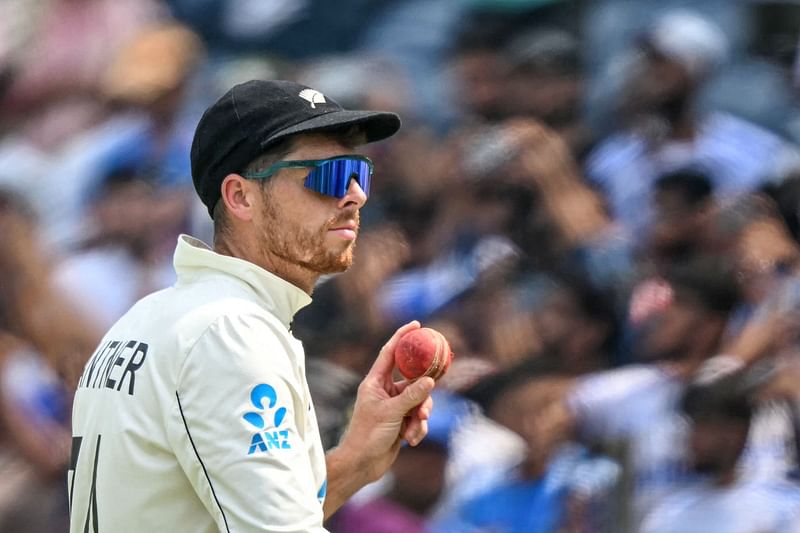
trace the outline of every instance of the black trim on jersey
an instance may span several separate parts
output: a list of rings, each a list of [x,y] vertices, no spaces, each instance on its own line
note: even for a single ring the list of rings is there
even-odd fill
[[[179,409],[187,435],[189,439],[195,454],[201,466],[205,476],[208,482],[213,496],[216,503],[219,508],[223,518],[227,532],[230,533],[230,531],[224,511],[218,499],[212,483],[205,466],[194,443],[185,418],[178,392],[176,390],[176,397]]]
[[[90,520],[91,520],[93,533],[98,533],[99,531],[98,513],[97,506],[97,481],[97,470],[99,455],[99,449],[101,441],[101,435],[98,434],[96,444],[92,477],[92,482],[90,494],[89,508],[87,510],[86,520],[84,526],[84,533],[89,533]]]
[[[72,443],[70,455],[70,469],[72,472],[72,477],[69,492],[69,512],[72,513],[72,508],[74,492],[74,485],[77,474],[77,464],[80,450],[83,438],[80,436],[72,436]]]

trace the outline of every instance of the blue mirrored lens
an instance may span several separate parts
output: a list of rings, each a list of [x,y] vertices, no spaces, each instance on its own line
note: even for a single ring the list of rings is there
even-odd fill
[[[347,194],[351,180],[356,179],[364,193],[368,196],[370,191],[371,175],[370,165],[366,161],[359,159],[334,159],[322,163],[311,171],[306,178],[304,186],[322,194],[342,198]]]

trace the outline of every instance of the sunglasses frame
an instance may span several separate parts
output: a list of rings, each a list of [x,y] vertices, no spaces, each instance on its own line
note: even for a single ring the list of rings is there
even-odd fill
[[[331,162],[342,160],[355,160],[364,162],[368,165],[369,171],[368,181],[370,180],[374,171],[374,164],[368,157],[360,155],[342,155],[329,158],[313,160],[291,160],[279,161],[271,165],[263,171],[250,173],[243,173],[242,176],[247,179],[265,179],[270,177],[280,170],[288,168],[312,168],[306,176],[306,181],[311,173],[325,164]],[[304,183],[306,187],[320,194],[327,194],[319,191],[311,187]],[[364,185],[361,180],[361,175],[356,180],[364,190]],[[364,193],[369,194],[368,189]],[[335,197],[334,195],[329,195]]]

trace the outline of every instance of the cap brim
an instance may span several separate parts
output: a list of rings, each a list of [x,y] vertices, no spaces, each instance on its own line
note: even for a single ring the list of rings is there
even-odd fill
[[[397,114],[389,112],[350,110],[338,110],[315,117],[277,132],[261,142],[262,149],[288,136],[304,133],[312,133],[336,130],[353,126],[361,128],[365,135],[365,142],[370,143],[385,139],[395,134],[401,126],[401,120]]]

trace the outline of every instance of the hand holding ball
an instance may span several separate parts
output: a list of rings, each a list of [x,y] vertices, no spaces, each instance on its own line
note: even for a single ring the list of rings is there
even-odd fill
[[[437,380],[447,372],[453,357],[449,344],[442,334],[432,328],[420,328],[410,331],[401,337],[394,351],[395,365],[406,379],[412,380],[427,376]]]

